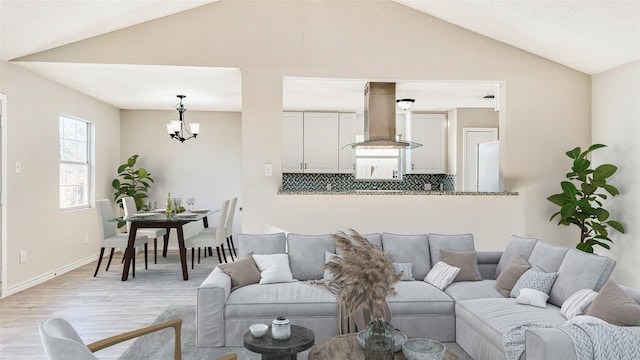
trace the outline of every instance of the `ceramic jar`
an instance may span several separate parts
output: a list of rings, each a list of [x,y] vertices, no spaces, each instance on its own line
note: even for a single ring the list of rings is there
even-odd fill
[[[272,338],[278,340],[285,340],[289,338],[291,334],[290,325],[290,321],[284,317],[278,317],[272,321]]]

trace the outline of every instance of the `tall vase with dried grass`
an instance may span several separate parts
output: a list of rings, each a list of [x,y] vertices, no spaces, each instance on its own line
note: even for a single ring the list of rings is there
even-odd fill
[[[350,315],[358,311],[365,311],[370,313],[371,319],[365,330],[366,338],[366,360],[382,360],[393,359],[394,351],[394,338],[395,332],[391,324],[385,321],[388,306],[386,300],[387,296],[396,295],[393,286],[401,277],[394,273],[393,262],[378,248],[354,230],[350,230],[347,232],[340,232],[332,236],[337,248],[342,255],[325,264],[324,268],[329,270],[334,278],[330,286],[335,288],[337,298],[346,308]]]

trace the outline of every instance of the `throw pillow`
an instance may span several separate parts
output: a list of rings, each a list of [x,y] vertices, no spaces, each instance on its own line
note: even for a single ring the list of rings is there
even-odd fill
[[[570,319],[574,318],[576,316],[585,314],[587,309],[597,295],[598,293],[591,289],[585,288],[587,289],[581,289],[577,291],[573,294],[562,304],[560,312],[565,318]]]
[[[413,263],[393,263],[394,271],[395,275],[400,275],[400,280],[403,281],[410,281],[415,280],[412,271]]]
[[[510,294],[512,298],[518,298],[521,289],[528,288],[541,291],[547,295],[551,289],[557,275],[557,273],[546,273],[536,266],[534,266],[525,272],[518,280],[512,289]]]
[[[246,256],[231,263],[219,264],[218,267],[226,274],[230,276],[232,285],[231,292],[241,287],[251,284],[258,283],[261,279],[261,274],[253,258],[253,253],[251,252]]]
[[[460,268],[454,267],[447,264],[441,261],[439,261],[429,272],[424,280],[426,282],[436,287],[441,290],[444,290],[453,280],[456,276],[460,270]]]
[[[604,285],[589,307],[586,315],[597,317],[611,324],[622,326],[640,326],[640,304],[637,303],[630,297],[613,281],[610,281]]]
[[[454,282],[461,281],[480,281],[482,278],[479,272],[475,251],[451,251],[440,249],[441,261],[446,263],[451,266],[461,268],[454,280]]]
[[[333,260],[334,257],[341,257],[341,255],[339,255],[326,251],[325,252],[325,264]],[[323,277],[326,282],[330,282],[333,281],[333,274],[327,268],[326,270],[325,268]]]
[[[538,240],[534,238],[526,238],[514,235],[513,234],[500,259],[496,268],[496,279],[504,269],[515,259],[520,256],[522,256],[526,259],[528,259],[532,252],[534,247]]]
[[[261,273],[260,284],[264,284],[288,282],[294,281],[289,265],[288,254],[276,254],[262,255],[254,254],[253,257]]]
[[[594,324],[608,324],[607,322],[601,319],[592,316],[584,315],[578,315],[566,321],[563,325],[563,326],[567,326],[575,324],[585,324],[589,323]]]
[[[505,268],[501,271],[496,280],[496,289],[505,297],[509,297],[512,289],[516,283],[524,273],[530,268],[530,264],[528,262],[523,256],[519,256],[511,261]]]
[[[542,308],[546,308],[546,303],[549,295],[538,290],[527,288],[520,289],[520,293],[516,299],[516,303],[535,306]]]

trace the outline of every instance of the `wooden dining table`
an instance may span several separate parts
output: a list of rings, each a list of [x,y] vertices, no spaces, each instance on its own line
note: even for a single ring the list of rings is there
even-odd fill
[[[176,229],[182,270],[183,280],[188,280],[188,275],[186,253],[183,228],[185,224],[202,220],[204,228],[208,228],[208,216],[220,211],[218,210],[208,210],[205,212],[198,212],[191,216],[186,216],[178,214],[173,216],[169,216],[163,213],[156,213],[151,215],[139,214],[123,218],[117,218],[113,221],[125,221],[130,223],[130,228],[127,248],[125,252],[124,266],[121,281],[127,281],[131,262],[134,255],[134,246],[137,230],[140,228],[165,228],[168,235],[172,228]]]

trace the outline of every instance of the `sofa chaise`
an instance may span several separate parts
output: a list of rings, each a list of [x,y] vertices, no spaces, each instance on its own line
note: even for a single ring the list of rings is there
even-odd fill
[[[504,251],[475,251],[473,234],[448,235],[434,234],[400,235],[387,233],[362,235],[382,250],[396,263],[410,265],[412,281],[400,281],[394,285],[397,294],[387,299],[393,317],[391,324],[411,337],[424,337],[446,342],[457,342],[473,359],[505,359],[503,336],[511,327],[533,322],[561,325],[567,320],[560,312],[561,304],[579,289],[599,290],[607,282],[616,262],[606,257],[585,253],[572,248],[551,245],[538,239],[513,236]],[[243,335],[252,323],[268,323],[277,316],[285,316],[294,324],[307,327],[315,333],[316,343],[339,334],[337,300],[324,284],[324,272],[321,268],[327,260],[327,254],[335,253],[336,249],[331,235],[309,235],[276,233],[262,235],[238,234],[239,259],[252,255],[286,254],[293,281],[265,284],[251,284],[232,290],[232,278],[217,267],[198,288],[196,313],[197,347],[242,346]],[[547,272],[557,273],[545,308],[517,304],[515,298],[505,296],[498,290],[496,278],[518,257],[526,258],[529,264]],[[480,281],[455,281],[442,290],[424,281],[428,273],[447,251],[474,254]],[[529,359],[542,359],[560,348],[568,355],[562,359],[571,359],[571,340],[557,335],[558,329],[536,329],[527,332],[525,357]],[[640,294],[630,289],[624,289],[639,303]],[[640,326],[633,329],[640,333]]]

